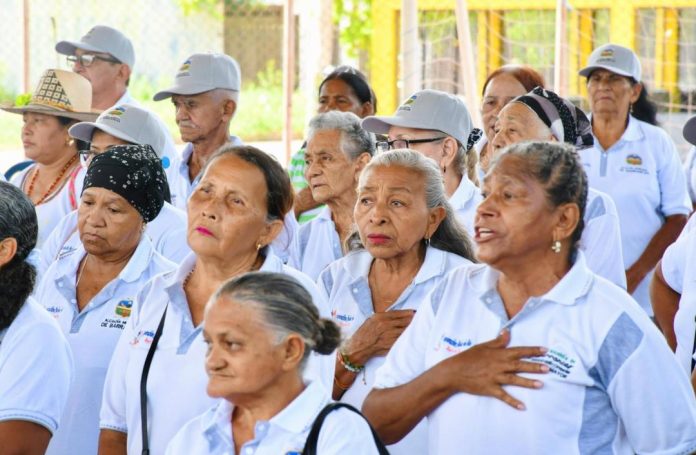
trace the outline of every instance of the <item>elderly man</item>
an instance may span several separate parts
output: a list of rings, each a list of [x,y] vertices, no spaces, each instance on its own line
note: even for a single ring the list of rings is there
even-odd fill
[[[234,145],[243,145],[238,137],[229,135],[229,125],[236,112],[237,104],[241,86],[241,74],[238,63],[228,55],[213,53],[193,54],[182,64],[175,78],[174,86],[156,94],[153,99],[157,102],[171,97],[182,141],[188,143],[174,166],[170,179],[170,187],[172,191],[172,203],[178,207],[184,208],[197,176],[210,156],[220,147],[228,142]]]
[[[430,158],[434,159],[440,168],[445,182],[445,187],[449,200],[462,223],[472,236],[476,206],[482,199],[479,190],[468,176],[469,160],[473,159],[472,124],[468,110],[463,101],[454,95],[435,90],[423,90],[413,94],[399,107],[393,116],[371,116],[364,119],[361,124],[367,131],[388,135],[389,141],[383,142],[377,145],[385,149],[411,148]]]
[[[330,111],[316,116],[310,121],[305,159],[305,176],[314,198],[318,203],[327,205],[316,218],[301,226],[291,245],[289,264],[305,273],[315,280],[328,264],[342,257],[344,253],[342,246],[352,232],[354,222],[353,213],[357,198],[356,187],[361,172],[375,153],[374,136],[362,129],[359,117],[350,112]]]
[[[78,41],[61,41],[56,44],[55,49],[58,53],[67,55],[67,59],[74,71],[89,80],[92,86],[92,108],[99,111],[104,111],[114,106],[126,104],[134,105],[139,107],[139,103],[128,93],[128,86],[135,61],[135,55],[132,43],[124,34],[113,28],[101,25],[97,25],[90,30]],[[165,124],[156,115],[152,114],[165,139],[162,150],[155,150],[161,157],[163,167],[169,176],[172,161],[178,156],[173,140]]]

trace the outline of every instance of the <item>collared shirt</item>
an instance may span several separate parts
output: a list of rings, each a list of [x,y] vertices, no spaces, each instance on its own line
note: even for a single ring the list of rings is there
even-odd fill
[[[595,136],[594,147],[580,152],[580,157],[585,168],[590,186],[611,196],[615,203],[620,221],[624,266],[626,270],[637,261],[655,234],[663,225],[665,217],[676,215],[688,215],[691,211],[684,172],[674,143],[664,130],[629,116],[628,126],[619,141],[604,151]],[[648,286],[652,276],[652,271],[644,278],[632,295],[651,316],[652,310],[649,297]]]
[[[343,253],[340,240],[329,207],[325,207],[316,218],[299,227],[291,245],[288,264],[306,274],[315,281],[321,272],[332,262],[343,257]]]
[[[690,376],[692,371],[692,362],[696,353],[696,232],[690,231],[667,248],[661,261],[661,269],[666,283],[676,292],[680,294],[679,306],[674,318],[674,328],[677,344],[676,355],[685,372]]]
[[[465,447],[467,453],[533,453],[586,454],[605,453],[624,454],[643,453],[680,454],[696,450],[696,405],[690,384],[654,324],[625,292],[590,272],[581,252],[569,272],[545,295],[528,299],[520,312],[510,319],[497,288],[500,273],[485,265],[458,268],[445,277],[422,304],[412,322],[391,350],[375,381],[375,388],[394,387],[408,382],[443,360],[496,337],[502,329],[509,328],[511,336],[510,346],[545,346],[549,352],[533,360],[549,365],[550,371],[547,375],[521,375],[542,380],[542,389],[507,387],[510,393],[526,405],[524,413],[495,398],[461,393],[453,394],[428,416],[429,454],[460,454]]]
[[[62,423],[61,419],[67,400],[73,373],[72,357],[68,343],[54,319],[34,299],[28,298],[9,327],[0,331],[0,422],[19,420],[33,422],[55,433]]]
[[[145,232],[150,239],[156,251],[169,260],[177,264],[192,252],[188,246],[186,232],[187,224],[186,213],[176,208],[169,203],[165,203],[162,209],[156,218],[146,225]],[[57,225],[42,247],[39,259],[39,273],[45,272],[51,264],[62,256],[75,250],[81,244],[78,229],[78,212],[75,210],[66,215]]]
[[[161,161],[169,182],[175,174],[175,170],[172,164],[179,158],[179,153],[176,148],[173,138],[167,126],[157,114],[145,107],[138,101],[131,96],[128,90],[127,90],[118,101],[114,105],[130,104],[150,112],[156,120],[166,139],[164,146],[164,150],[156,151],[159,154],[161,154]]]
[[[449,200],[458,219],[466,229],[470,236],[474,236],[474,223],[477,207],[483,199],[479,188],[465,175],[463,175],[460,183],[456,190],[452,195]]]
[[[71,185],[71,178],[67,178],[62,185],[58,187],[46,201],[35,207],[38,224],[38,234],[36,248],[41,249],[43,244],[61,219],[74,209],[73,202],[77,193]],[[35,166],[36,165],[32,165],[17,173],[11,178],[10,182],[19,188],[25,187],[25,180],[29,177]]]
[[[328,392],[319,384],[311,383],[286,407],[267,421],[257,421],[254,430],[254,438],[241,446],[239,455],[297,455],[301,453],[312,425],[319,412],[331,401]],[[231,429],[231,420],[234,407],[230,402],[221,400],[217,405],[189,422],[177,433],[167,448],[166,455],[188,455],[192,453],[214,455],[235,455],[235,446]],[[320,430],[317,447],[317,454],[378,454],[372,434],[365,420],[357,414],[346,409],[338,409],[327,416]]]
[[[135,297],[148,280],[159,273],[173,270],[175,265],[155,252],[149,239],[143,236],[133,255],[119,275],[101,289],[80,312],[77,303],[75,286],[80,263],[87,253],[80,242],[75,249],[61,257],[48,268],[35,294],[36,298],[57,321],[70,344],[75,364],[75,374],[60,428],[51,440],[47,453],[56,455],[68,453],[96,453],[99,433],[98,419],[105,377],[112,353],[129,318]]]
[[[687,186],[689,194],[692,204],[696,204],[696,147],[692,146],[689,151],[683,165],[686,178],[687,182]]]
[[[616,206],[610,196],[592,188],[588,188],[587,202],[584,214],[584,221],[585,225],[580,240],[579,248],[584,252],[588,268],[596,274],[612,282],[624,290],[627,286],[621,242],[621,235],[620,224]]]
[[[355,333],[375,311],[368,279],[370,269],[374,259],[367,250],[360,250],[352,253],[334,262],[322,272],[317,282],[321,291],[325,293],[333,319],[341,328],[343,338],[347,339]],[[463,257],[434,248],[428,247],[423,264],[411,283],[387,310],[417,310],[425,298],[449,271],[457,267],[472,263]],[[360,409],[365,398],[372,388],[377,370],[384,362],[385,357],[373,357],[367,361],[363,370],[340,399]],[[391,454],[416,454],[427,453],[427,429],[425,423],[421,422],[400,442],[389,447]]]
[[[216,402],[206,394],[207,378],[204,366],[207,347],[202,338],[202,324],[194,326],[182,283],[194,267],[196,257],[192,253],[181,264],[177,270],[156,276],[145,287],[135,301],[131,318],[116,348],[107,374],[100,416],[101,428],[127,433],[128,453],[141,453],[140,380],[145,358],[165,308],[167,312],[162,335],[153,358],[147,382],[148,418],[151,454],[163,453],[169,441],[186,422],[213,406]],[[316,286],[308,277],[286,266],[269,250],[260,271],[281,272],[296,278],[310,293],[322,316],[328,317],[328,309]],[[334,363],[332,356],[311,355],[304,376],[319,381],[327,387],[332,384]]]
[[[172,171],[167,174],[169,182],[171,197],[171,204],[185,211],[188,199],[199,178],[197,177],[192,181],[189,174],[189,162],[193,153],[193,144],[187,143],[179,156],[177,153],[172,162]],[[244,144],[238,136],[229,135],[229,144],[237,146]]]

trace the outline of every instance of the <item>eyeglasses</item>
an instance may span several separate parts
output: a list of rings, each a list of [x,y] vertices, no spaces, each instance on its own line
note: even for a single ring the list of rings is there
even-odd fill
[[[73,65],[79,62],[80,65],[84,67],[88,67],[92,65],[95,60],[101,60],[106,62],[115,63],[122,63],[116,59],[98,55],[92,54],[83,54],[81,55],[71,55],[66,58],[69,65]]]
[[[115,146],[110,146],[102,150],[91,148],[87,150],[81,150],[78,152],[82,163],[85,164],[89,163],[90,160],[96,156],[111,150]]]
[[[415,144],[435,142],[441,140],[446,139],[447,135],[442,137],[419,139],[398,139],[387,141],[380,141],[376,143],[376,146],[379,151],[382,152],[395,149],[409,149],[411,144]]]

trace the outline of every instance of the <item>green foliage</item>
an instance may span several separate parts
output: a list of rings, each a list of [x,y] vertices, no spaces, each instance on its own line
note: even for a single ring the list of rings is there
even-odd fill
[[[345,48],[348,55],[356,58],[361,50],[368,50],[373,29],[372,14],[372,4],[373,0],[334,0],[334,22],[340,30],[339,35],[340,42]]]
[[[219,6],[222,2],[219,0],[176,0],[185,16],[198,13],[203,13],[208,14],[217,19],[222,19],[221,10]]]

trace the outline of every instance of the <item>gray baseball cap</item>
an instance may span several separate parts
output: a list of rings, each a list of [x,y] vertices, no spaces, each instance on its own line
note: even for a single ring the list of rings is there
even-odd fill
[[[192,54],[181,66],[175,78],[174,86],[155,94],[152,100],[159,101],[175,95],[194,95],[217,89],[224,89],[231,90],[238,94],[241,87],[241,73],[238,63],[231,57],[225,54],[215,53]]]
[[[641,65],[637,56],[631,49],[615,44],[606,44],[594,50],[589,57],[587,65],[579,71],[579,75],[587,77],[596,69],[604,69],[620,75],[633,78],[637,82],[641,82]]]
[[[367,131],[380,134],[388,134],[390,127],[394,126],[428,130],[437,130],[455,138],[461,144],[466,146],[468,139],[473,127],[470,115],[464,102],[457,96],[436,90],[427,89],[416,92],[399,106],[393,116],[368,116],[362,122],[362,127]]]
[[[108,53],[121,62],[133,68],[135,61],[135,55],[133,46],[130,40],[121,32],[111,27],[102,25],[97,25],[91,29],[78,41],[61,41],[56,44],[55,49],[58,53],[66,55],[74,55],[77,49],[93,52]]]
[[[158,156],[162,157],[166,142],[166,138],[154,114],[142,108],[128,104],[122,104],[111,108],[101,113],[95,122],[81,122],[74,125],[69,129],[69,134],[74,138],[87,142],[91,142],[94,130],[99,130],[133,144],[144,145],[150,145]]]
[[[692,145],[696,145],[696,116],[692,116],[692,117],[688,119],[683,128],[683,135],[686,140]]]

